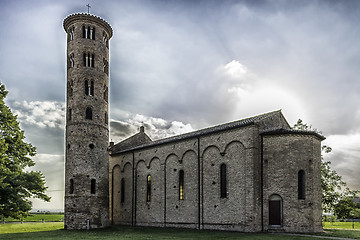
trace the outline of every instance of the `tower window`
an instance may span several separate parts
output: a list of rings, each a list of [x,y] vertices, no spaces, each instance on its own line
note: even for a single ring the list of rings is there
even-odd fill
[[[69,193],[72,194],[74,193],[74,180],[72,179],[70,179],[70,186]]]
[[[85,68],[86,67],[94,67],[94,65],[95,55],[93,54],[88,53],[84,53],[83,56],[83,60]]]
[[[107,34],[103,31],[103,42],[108,48],[108,38]]]
[[[92,120],[92,109],[89,107],[87,107],[86,110],[86,115],[85,119]]]
[[[74,54],[70,54],[69,58],[67,59],[69,59],[68,62],[68,68],[73,68],[74,66]]]
[[[184,200],[184,172],[185,171],[181,170],[179,172],[179,200]]]
[[[94,81],[91,81],[90,88],[90,96],[94,96]]]
[[[108,124],[108,115],[106,111],[105,114],[105,124]]]
[[[74,30],[75,28],[74,27],[70,27],[68,31],[68,41],[72,41],[74,38]]]
[[[85,38],[95,40],[95,28],[93,27],[87,26],[89,27],[83,26],[82,29],[83,34],[83,38]]]
[[[71,81],[68,81],[67,84],[67,95],[68,93],[67,97],[69,98],[73,96],[72,79]]]
[[[72,120],[72,109],[70,108],[69,107],[68,112],[67,118],[69,121]]]
[[[104,86],[104,99],[107,103],[108,101],[108,88],[105,84]]]
[[[125,180],[123,177],[121,180],[121,187],[120,185],[121,190],[121,194],[120,199],[121,203],[124,203],[125,201]]]
[[[226,164],[221,164],[220,169],[220,197],[222,198],[226,198],[227,196],[227,168]]]
[[[300,170],[298,173],[298,199],[304,200],[305,198],[305,172],[304,170]]]
[[[89,81],[87,80],[86,79],[84,83],[85,85],[84,84],[85,90],[85,95],[88,96],[94,96],[94,81],[91,81],[89,85]]]
[[[103,60],[103,70],[108,76],[109,71],[109,67],[108,62],[104,57]]]
[[[148,175],[147,178],[147,193],[146,197],[147,195],[146,201],[149,202],[151,201],[151,175]]]
[[[95,194],[96,192],[96,180],[95,179],[91,179],[91,194]]]

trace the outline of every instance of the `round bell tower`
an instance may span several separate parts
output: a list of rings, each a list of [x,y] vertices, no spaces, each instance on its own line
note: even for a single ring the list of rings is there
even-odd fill
[[[65,168],[65,229],[82,229],[107,227],[109,223],[109,159],[108,148],[109,136],[108,111],[109,65],[109,41],[113,33],[111,26],[104,20],[94,15],[83,13],[71,14],[64,19],[63,26],[67,34],[67,60],[66,135]]]

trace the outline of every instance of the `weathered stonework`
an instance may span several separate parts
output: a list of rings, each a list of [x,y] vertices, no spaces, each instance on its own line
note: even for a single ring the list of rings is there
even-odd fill
[[[272,231],[295,232],[318,232],[322,231],[321,220],[321,160],[320,143],[325,138],[315,132],[293,131],[280,111],[271,112],[253,117],[156,141],[152,141],[141,128],[139,133],[115,145],[111,144],[108,152],[109,40],[112,36],[112,30],[109,24],[98,17],[88,14],[73,14],[64,19],[64,28],[68,36],[67,49],[67,105],[66,134],[65,193],[65,229],[103,228],[111,223],[136,226],[170,227],[225,230],[251,232]]]
[[[323,137],[313,132],[301,132],[292,130],[279,110],[251,118],[153,142],[149,142],[142,132],[112,147],[110,154],[110,214],[112,223],[141,226],[175,227],[205,229],[230,230],[248,232],[273,231],[296,232],[318,232],[322,230],[321,223],[320,143]],[[278,225],[270,224],[269,215],[269,199],[274,200],[274,196],[279,196],[281,207],[277,213],[280,220]],[[305,172],[305,199],[298,199],[299,185],[298,173],[301,169]],[[221,196],[221,177],[220,168],[222,164],[226,164],[226,197]],[[182,169],[184,173],[184,200],[179,198],[179,173]],[[151,201],[147,201],[147,175],[151,175]],[[122,178],[127,185],[122,193],[120,187]],[[125,200],[120,202],[121,194],[125,195]],[[134,143],[131,147],[128,142]]]
[[[108,75],[109,49],[109,40],[112,35],[112,30],[109,24],[97,17],[89,14],[74,14],[67,17],[64,21],[64,28],[68,36],[67,47],[67,100],[66,137],[65,188],[65,229],[80,229],[105,227],[109,225],[108,204],[109,200],[108,153],[108,140],[109,136],[108,125],[108,93],[109,79]]]

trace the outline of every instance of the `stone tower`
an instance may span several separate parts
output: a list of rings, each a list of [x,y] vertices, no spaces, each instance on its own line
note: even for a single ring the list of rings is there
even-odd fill
[[[108,169],[109,163],[108,144],[109,140],[108,113],[109,62],[109,40],[113,34],[111,26],[104,20],[94,15],[83,13],[76,13],[65,18],[63,26],[67,34],[67,110],[66,125],[65,182],[65,229],[103,228],[109,226],[109,178]]]

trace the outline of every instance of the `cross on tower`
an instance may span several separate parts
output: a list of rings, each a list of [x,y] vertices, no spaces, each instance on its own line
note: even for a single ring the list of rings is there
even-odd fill
[[[85,5],[88,7],[88,13],[90,13],[90,8],[91,8],[90,4]]]

